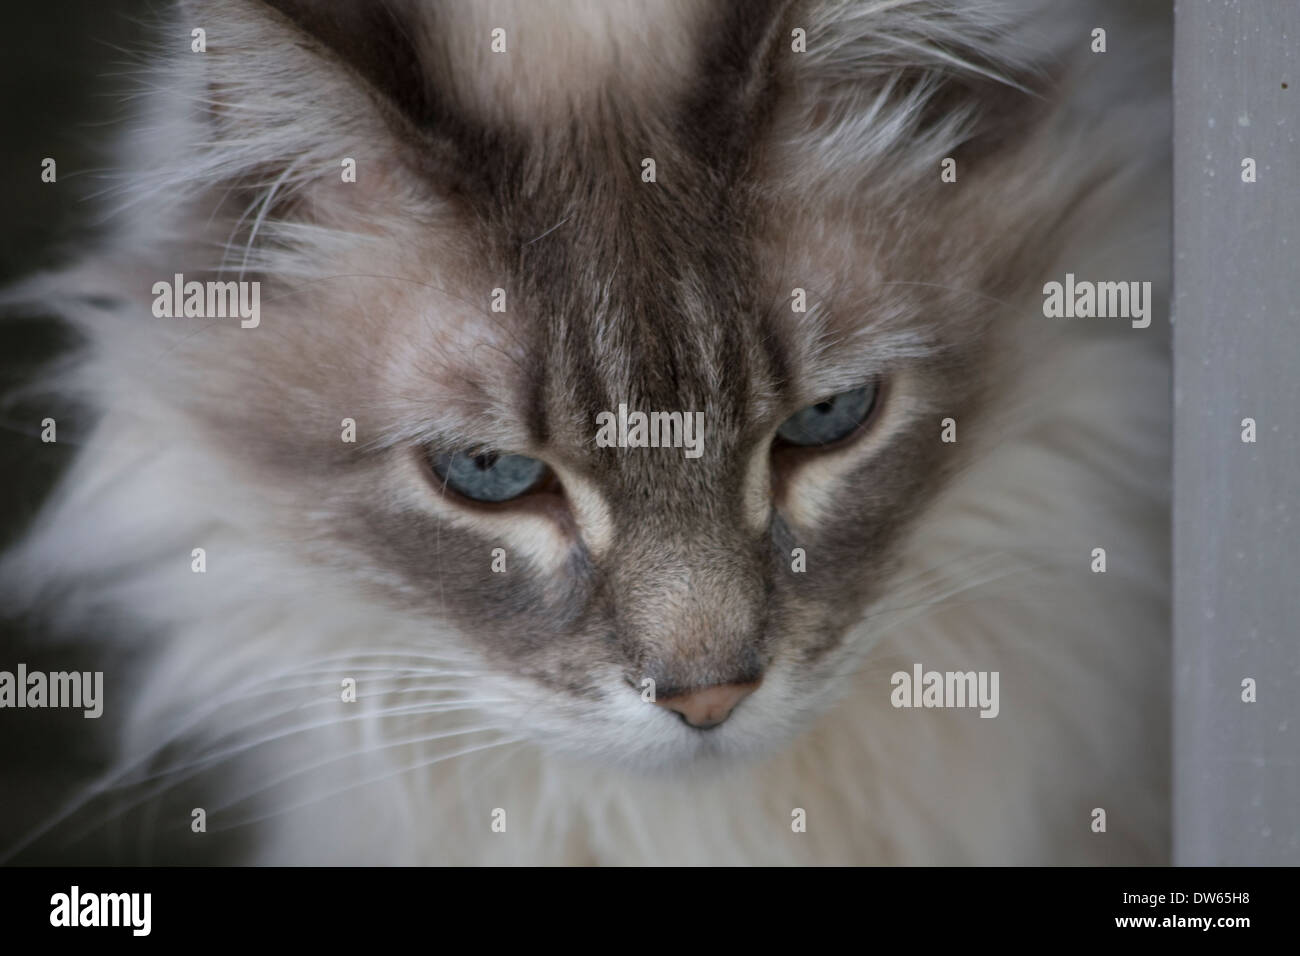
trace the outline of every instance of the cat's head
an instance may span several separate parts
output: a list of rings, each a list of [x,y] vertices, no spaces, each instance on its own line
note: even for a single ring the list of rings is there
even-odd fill
[[[312,3],[307,0],[217,0],[187,4],[179,26],[204,29],[205,49],[170,57],[158,128],[174,153],[138,173],[140,258],[123,266],[139,303],[133,329],[174,412],[242,469],[247,495],[275,503],[276,525],[265,532],[322,566],[322,586],[347,575],[383,621],[395,616],[477,661],[506,695],[494,712],[507,725],[569,751],[644,767],[683,764],[780,745],[821,708],[870,640],[869,609],[887,601],[901,543],[963,446],[944,441],[944,419],[976,420],[1001,300],[1016,293],[1080,188],[1042,147],[1043,102],[1025,89],[1040,82],[1006,21],[950,3]],[[147,289],[174,276],[260,282],[260,322],[149,317]],[[677,447],[638,447],[638,413],[673,413],[653,421]]]

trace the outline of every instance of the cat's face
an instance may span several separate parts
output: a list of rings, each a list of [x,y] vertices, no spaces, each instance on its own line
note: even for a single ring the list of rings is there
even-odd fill
[[[332,108],[372,113],[316,152],[356,158],[357,182],[339,183],[336,165],[270,210],[263,228],[310,265],[292,277],[265,270],[261,327],[201,336],[178,347],[193,358],[192,411],[202,432],[219,436],[257,491],[278,502],[279,533],[315,561],[350,577],[381,619],[427,628],[431,647],[453,645],[495,676],[500,724],[589,757],[648,767],[693,763],[780,746],[819,709],[871,639],[869,610],[887,605],[899,547],[961,446],[942,441],[943,419],[971,421],[978,411],[992,302],[1012,292],[1044,222],[1030,202],[999,213],[1018,154],[991,133],[971,152],[957,147],[983,127],[955,119],[1006,106],[978,74],[947,76],[935,65],[859,76],[829,57],[838,21],[802,7],[753,12],[754,22],[682,4],[639,45],[584,7],[563,28],[566,42],[587,22],[592,76],[534,50],[541,24],[509,6],[477,11],[455,43],[437,32],[445,10],[394,33],[363,14],[316,18],[305,3],[274,3],[321,45],[315,70],[341,59],[361,92]],[[620,411],[680,413],[701,424],[696,455],[681,447],[601,447],[600,424]],[[670,703],[703,688],[739,685],[748,692],[723,723],[693,727]],[[222,8],[250,34],[282,35],[288,22],[239,2]],[[232,139],[271,119],[217,110]],[[942,182],[939,148],[959,157],[963,187]],[[240,50],[213,89],[256,62],[257,49]],[[792,52],[792,28],[803,26],[823,55]],[[507,53],[489,52],[494,25],[506,28]],[[642,59],[658,51],[675,70],[659,73]],[[634,65],[615,70],[608,51],[617,46]],[[355,420],[356,442],[343,441],[343,419]],[[894,140],[870,145],[889,122]]]

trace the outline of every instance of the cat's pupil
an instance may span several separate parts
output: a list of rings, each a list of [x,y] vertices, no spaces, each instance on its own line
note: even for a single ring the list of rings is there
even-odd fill
[[[834,405],[834,400],[831,399],[818,403],[814,406],[818,412],[825,414],[831,411]]]
[[[492,468],[496,463],[498,457],[496,453],[486,453],[476,456],[474,459],[475,466],[481,471],[486,471]]]

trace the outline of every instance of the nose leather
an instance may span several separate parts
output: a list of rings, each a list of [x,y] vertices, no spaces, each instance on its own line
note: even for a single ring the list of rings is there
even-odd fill
[[[687,724],[698,729],[708,729],[723,723],[742,700],[758,688],[760,681],[745,683],[729,683],[699,688],[663,699],[657,699],[656,703],[679,714]]]

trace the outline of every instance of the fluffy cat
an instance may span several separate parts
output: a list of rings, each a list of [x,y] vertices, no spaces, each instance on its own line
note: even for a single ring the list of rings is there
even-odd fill
[[[113,235],[63,272],[35,277],[6,296],[60,313],[84,339],[75,357],[41,382],[95,412],[95,428],[35,525],[2,568],[8,599],[111,649],[105,716],[121,723],[114,768],[9,851],[21,859],[58,835],[139,816],[149,859],[321,863],[1135,863],[1167,859],[1168,6],[1164,4],[929,0],[761,2],[355,2],[194,0],[171,11],[149,64],[142,116],[127,141]],[[1118,319],[1046,319],[1042,288],[1065,277],[1153,283],[1158,312],[1147,330]],[[916,666],[1000,675],[999,712],[895,707],[893,674]],[[596,447],[596,416],[620,408],[704,414],[703,450]],[[154,287],[174,278],[259,282],[261,319],[157,317]],[[860,401],[860,423],[827,445],[788,440],[791,416]],[[716,687],[743,687],[743,700],[695,722],[679,702]],[[518,468],[544,475],[510,500],[476,500],[472,465],[508,490]]]

